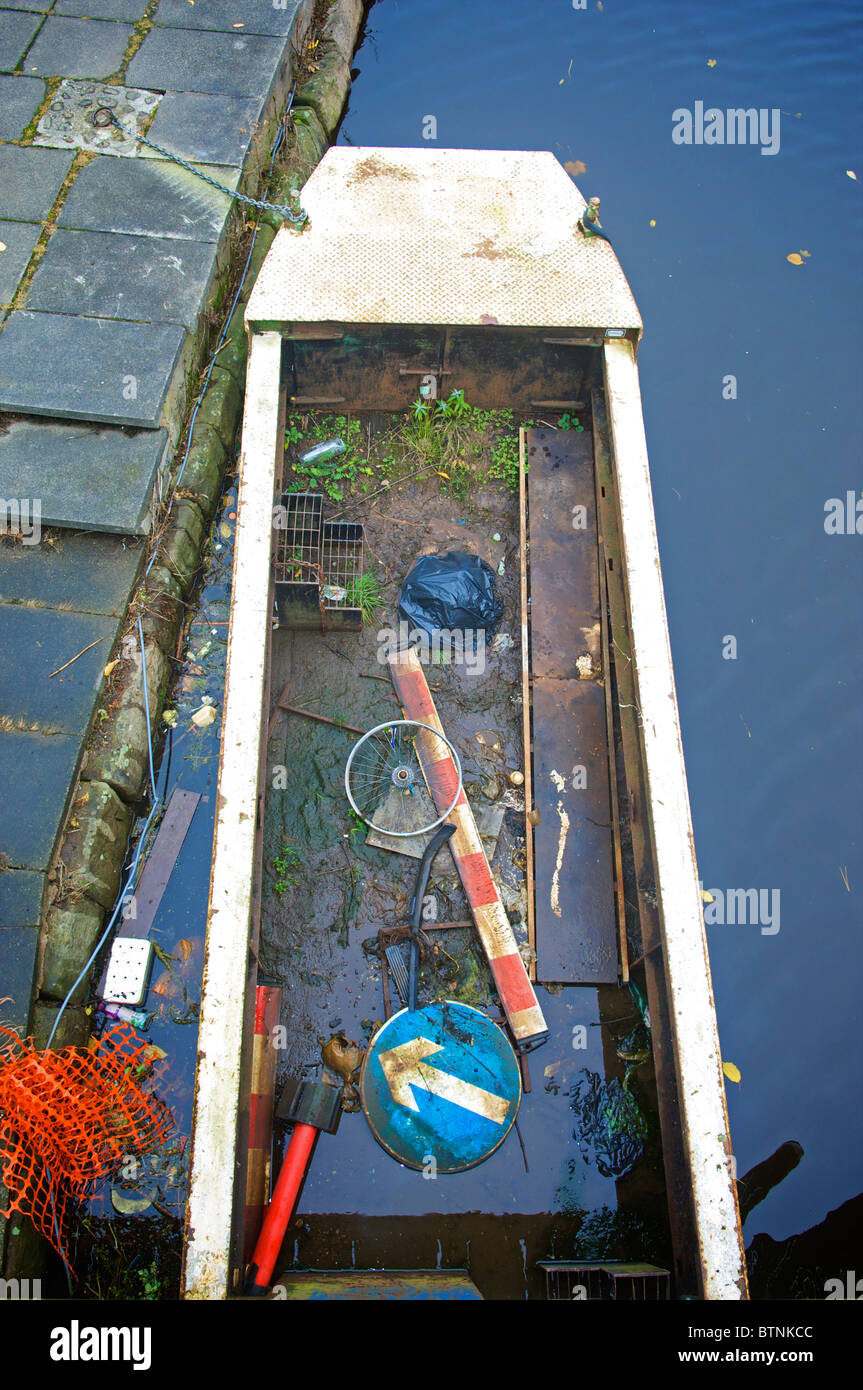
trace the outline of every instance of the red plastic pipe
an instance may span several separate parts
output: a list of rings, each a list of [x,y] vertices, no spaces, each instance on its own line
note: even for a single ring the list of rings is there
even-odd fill
[[[252,1286],[265,1288],[269,1287],[272,1275],[311,1155],[318,1132],[315,1127],[304,1123],[297,1123],[294,1127],[271,1201],[265,1215],[251,1262],[253,1273]]]

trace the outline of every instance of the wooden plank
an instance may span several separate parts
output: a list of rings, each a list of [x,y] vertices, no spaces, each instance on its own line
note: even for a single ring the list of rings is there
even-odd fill
[[[134,893],[135,916],[125,916],[117,933],[121,937],[144,939],[148,937],[193,817],[200,801],[199,794],[177,787],[171,797]]]
[[[604,689],[591,680],[565,681],[535,678],[533,687],[535,799],[540,818],[535,831],[537,978],[545,984],[617,984],[618,958]]]
[[[528,972],[530,980],[536,981],[536,948],[533,813],[530,667],[529,620],[527,568],[528,563],[525,454],[525,431],[522,426],[519,431],[520,561],[521,652],[522,664],[523,761],[524,775],[527,914],[528,941],[531,951]]]

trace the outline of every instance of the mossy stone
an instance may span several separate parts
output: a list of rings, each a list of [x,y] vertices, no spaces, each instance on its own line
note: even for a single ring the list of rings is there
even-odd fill
[[[49,999],[62,1001],[71,989],[94,948],[103,929],[104,916],[103,908],[86,898],[79,902],[61,906],[50,910],[46,921],[46,942],[42,968],[41,994]],[[74,1004],[83,1002],[89,990],[89,981],[86,975],[75,988],[70,1001]]]
[[[125,856],[132,814],[130,809],[107,784],[99,782],[82,782],[78,787],[60,858],[67,870],[71,884],[106,909],[113,906]]]
[[[314,110],[324,131],[331,137],[336,131],[346,104],[351,82],[349,66],[333,41],[321,40],[316,56],[320,66],[298,90],[295,100],[295,106],[310,107]]]

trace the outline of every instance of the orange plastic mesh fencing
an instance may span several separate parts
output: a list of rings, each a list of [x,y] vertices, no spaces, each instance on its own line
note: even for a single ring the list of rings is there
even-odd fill
[[[63,1238],[70,1205],[90,1197],[96,1182],[114,1171],[126,1157],[147,1152],[164,1142],[174,1122],[169,1109],[142,1085],[152,1071],[152,1050],[128,1025],[120,1024],[107,1030],[92,1048],[68,1047],[55,1052],[38,1052],[31,1039],[23,1040],[0,1024],[0,1181],[7,1188],[9,1207],[0,1214],[8,1218],[15,1211],[29,1217],[38,1231],[67,1259]]]

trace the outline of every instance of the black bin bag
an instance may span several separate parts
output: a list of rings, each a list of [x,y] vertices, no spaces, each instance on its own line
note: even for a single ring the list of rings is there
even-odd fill
[[[495,574],[490,565],[476,555],[464,552],[451,552],[445,555],[426,555],[417,560],[404,581],[399,596],[399,616],[414,627],[431,635],[440,630],[458,630],[493,634],[503,615],[503,601],[499,594]]]

